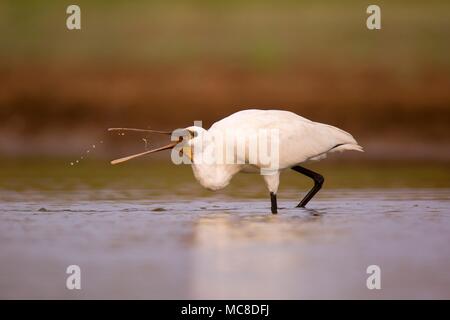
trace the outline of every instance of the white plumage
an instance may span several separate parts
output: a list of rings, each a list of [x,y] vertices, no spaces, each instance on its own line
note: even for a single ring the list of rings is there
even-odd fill
[[[213,124],[209,130],[198,127],[190,127],[186,129],[196,132],[196,137],[190,142],[193,147],[194,152],[192,165],[195,176],[201,185],[209,189],[216,190],[226,187],[234,175],[240,171],[249,172],[259,172],[259,170],[252,170],[253,165],[220,165],[196,164],[196,159],[201,157],[195,152],[200,149],[195,147],[196,142],[200,139],[211,142],[206,136],[213,135],[216,131],[220,131],[224,137],[227,131],[234,128],[231,132],[239,136],[231,137],[237,139],[244,139],[261,129],[278,129],[280,134],[279,157],[279,170],[272,175],[264,176],[270,192],[276,193],[279,185],[279,173],[283,170],[294,166],[309,160],[319,160],[325,158],[328,153],[339,151],[351,150],[362,151],[362,148],[350,134],[338,128],[328,125],[311,121],[292,112],[279,110],[263,110],[251,109],[237,112]]]
[[[212,138],[218,134],[223,136],[227,140],[242,140],[248,142],[251,136],[256,134],[261,130],[277,130],[279,135],[278,162],[275,168],[271,168],[269,173],[263,175],[272,199],[272,212],[276,214],[276,195],[279,184],[280,172],[289,168],[306,175],[315,181],[315,186],[298,206],[304,206],[321,187],[323,180],[322,176],[298,165],[308,160],[320,160],[326,157],[328,153],[348,150],[363,151],[351,134],[333,126],[311,121],[292,112],[279,110],[263,110],[251,109],[237,112],[213,124],[208,131],[200,127],[192,126],[185,129],[192,134],[187,144],[191,152],[192,168],[195,177],[203,187],[213,190],[221,189],[227,186],[234,175],[239,172],[258,172],[265,167],[257,162],[249,165],[248,151],[245,155],[245,159],[237,159],[240,163],[227,164],[219,163],[208,164],[201,161],[207,153],[212,153],[215,148],[216,141]],[[173,145],[155,150],[162,150],[173,146]]]

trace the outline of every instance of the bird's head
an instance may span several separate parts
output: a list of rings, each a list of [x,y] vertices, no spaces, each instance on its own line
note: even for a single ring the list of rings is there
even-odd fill
[[[185,155],[189,158],[191,162],[194,162],[194,149],[196,153],[202,151],[203,147],[207,141],[208,137],[207,132],[204,128],[196,126],[192,126],[185,128],[186,133],[183,138],[184,144],[180,152],[182,156]]]

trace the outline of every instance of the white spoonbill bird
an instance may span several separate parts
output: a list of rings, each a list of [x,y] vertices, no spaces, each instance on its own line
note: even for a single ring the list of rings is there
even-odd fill
[[[177,156],[187,159],[192,166],[194,176],[203,187],[212,190],[218,190],[227,186],[233,176],[239,172],[260,173],[265,180],[271,199],[271,210],[273,214],[277,214],[277,193],[281,171],[289,168],[310,178],[314,181],[314,185],[296,207],[304,207],[322,187],[324,180],[323,176],[299,165],[309,160],[319,160],[325,158],[329,152],[352,150],[363,152],[362,148],[350,134],[333,126],[311,121],[294,113],[280,110],[265,110],[251,109],[237,112],[215,123],[207,130],[199,126],[191,126],[183,129],[183,136],[176,136],[172,132],[142,129],[118,128],[112,128],[108,130],[124,130],[141,131],[172,135],[173,142],[165,146],[112,161],[114,165],[144,155],[172,148],[172,160]]]

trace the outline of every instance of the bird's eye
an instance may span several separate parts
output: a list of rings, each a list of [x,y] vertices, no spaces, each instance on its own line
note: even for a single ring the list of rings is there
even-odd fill
[[[198,134],[194,131],[189,131],[189,140],[190,140],[196,137],[197,135]]]

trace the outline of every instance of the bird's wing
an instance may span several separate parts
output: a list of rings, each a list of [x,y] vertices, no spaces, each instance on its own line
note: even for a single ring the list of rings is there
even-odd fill
[[[277,110],[266,110],[250,109],[237,112],[213,124],[208,131],[213,132],[232,133],[238,138],[246,138],[263,130],[277,130],[279,134],[279,155],[280,167],[289,167],[314,158],[318,159],[323,157],[326,153],[334,151],[351,150],[361,150],[356,141],[350,134],[338,128],[328,125],[312,121],[289,111]]]

